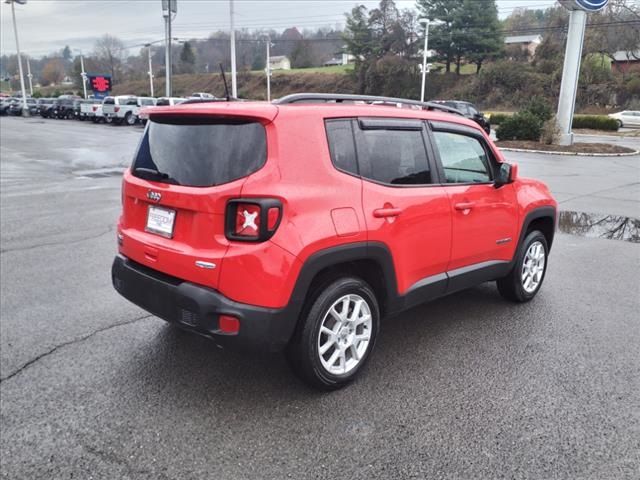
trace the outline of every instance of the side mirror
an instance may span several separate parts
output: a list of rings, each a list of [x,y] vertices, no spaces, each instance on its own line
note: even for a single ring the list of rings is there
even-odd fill
[[[517,165],[512,165],[508,163],[502,163],[500,167],[499,171],[494,182],[495,188],[499,188],[506,184],[513,182],[517,177]]]

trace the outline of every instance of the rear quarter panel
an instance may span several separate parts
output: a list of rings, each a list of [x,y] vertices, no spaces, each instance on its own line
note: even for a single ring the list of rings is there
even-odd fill
[[[262,304],[270,298],[270,306],[283,306],[287,304],[304,261],[317,251],[342,244],[366,241],[365,223],[362,212],[362,183],[360,179],[336,170],[331,163],[323,117],[301,109],[281,109],[273,123],[267,125],[267,137],[268,159],[265,167],[248,177],[242,188],[241,197],[269,197],[279,199],[283,205],[283,216],[280,226],[270,241],[249,247],[241,242],[232,242],[224,260],[220,286],[222,291],[236,300]],[[255,282],[253,277],[254,268],[242,268],[252,264],[261,272],[271,272],[260,282]]]

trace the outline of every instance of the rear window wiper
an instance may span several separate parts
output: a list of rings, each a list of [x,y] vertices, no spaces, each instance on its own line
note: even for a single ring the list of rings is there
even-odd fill
[[[134,173],[141,178],[149,180],[161,180],[167,183],[175,184],[176,185],[180,185],[180,183],[168,174],[152,168],[136,167],[134,169]]]

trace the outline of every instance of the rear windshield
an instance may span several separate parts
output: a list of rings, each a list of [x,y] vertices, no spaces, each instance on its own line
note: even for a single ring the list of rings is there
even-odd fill
[[[133,162],[132,171],[135,176],[155,181],[195,187],[205,187],[219,185],[247,176],[261,168],[267,159],[265,128],[257,121],[236,121],[208,119],[201,119],[190,117],[163,116],[154,118],[149,122]]]
[[[106,97],[103,102],[103,104],[106,104],[111,105],[115,104],[115,98],[113,97]]]

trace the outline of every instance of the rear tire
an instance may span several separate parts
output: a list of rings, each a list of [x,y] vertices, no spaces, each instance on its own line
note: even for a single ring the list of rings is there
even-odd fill
[[[542,285],[546,272],[548,264],[548,245],[545,237],[539,230],[535,230],[528,233],[517,251],[514,266],[510,273],[506,276],[497,280],[497,285],[499,293],[506,299],[514,302],[521,303],[527,302],[534,298],[540,289]]]
[[[136,119],[131,112],[128,112],[125,116],[124,121],[127,125],[132,126],[136,123]]]
[[[353,277],[342,277],[330,283],[324,283],[311,294],[303,310],[301,322],[286,351],[286,356],[293,371],[304,382],[314,388],[325,390],[334,390],[342,387],[354,380],[366,364],[370,354],[374,347],[379,325],[380,314],[377,300],[371,287],[361,279]]]

